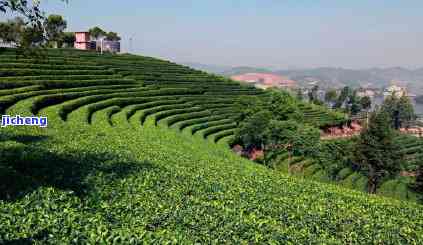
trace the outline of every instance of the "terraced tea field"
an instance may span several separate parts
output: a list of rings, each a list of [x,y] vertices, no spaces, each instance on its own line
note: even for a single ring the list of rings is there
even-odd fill
[[[350,159],[347,164],[345,157],[349,155],[351,150],[349,139],[343,139],[339,140],[331,140],[325,141],[323,145],[326,149],[324,151],[339,155],[340,159],[334,162],[319,161],[315,159],[307,158],[300,156],[296,156],[290,159],[288,153],[278,155],[271,163],[277,171],[290,174],[301,178],[305,178],[322,182],[331,183],[335,183],[346,188],[367,192],[367,179],[366,174],[359,170],[359,166],[355,166]],[[403,200],[415,202],[419,202],[421,195],[407,187],[413,182],[414,178],[406,175],[414,174],[417,169],[418,161],[423,151],[423,140],[416,137],[407,135],[399,135],[396,139],[402,148],[402,152],[406,155],[402,164],[400,174],[396,178],[387,180],[383,182],[376,194]]]
[[[299,104],[299,108],[302,110],[304,117],[305,121],[309,122],[316,126],[317,127],[322,127],[336,125],[341,125],[341,124],[346,122],[347,118],[344,114],[338,112],[330,111],[329,111],[325,108],[324,107],[311,104],[301,103],[303,104]]]
[[[421,205],[377,196],[371,196],[341,187],[293,178],[241,158],[231,152],[225,143],[231,138],[236,127],[232,120],[239,112],[234,102],[242,96],[267,96],[262,91],[169,62],[147,57],[128,55],[99,55],[92,53],[59,50],[49,51],[49,58],[38,61],[15,58],[11,49],[0,53],[0,109],[2,114],[15,115],[39,115],[48,117],[48,127],[8,127],[0,129],[0,243],[23,243],[27,242],[61,244],[78,243],[130,244],[145,243],[288,243],[295,244],[318,243],[340,244],[351,243],[402,243],[419,244],[423,242],[423,213]]]
[[[86,53],[80,52],[64,54],[51,51],[48,60],[34,64],[32,60],[16,59],[12,52],[6,52],[1,56],[0,81],[3,88],[1,92],[0,109],[3,113],[18,102],[24,100],[31,104],[29,110],[32,114],[36,114],[48,107],[53,107],[57,105],[57,112],[63,120],[67,120],[70,115],[76,113],[84,113],[84,121],[91,125],[93,115],[104,110],[109,111],[106,119],[111,125],[122,116],[127,120],[139,120],[142,125],[147,118],[152,118],[155,124],[159,123],[180,129],[193,128],[192,134],[198,131],[205,138],[211,138],[217,142],[231,136],[235,127],[229,119],[237,115],[237,110],[234,106],[236,101],[239,96],[247,95],[256,96],[264,93],[251,87],[246,87],[223,79],[168,62],[146,57],[122,56],[99,56],[94,53]]]
[[[402,153],[406,155],[407,161],[407,162],[404,167],[405,172],[406,171],[415,171],[417,166],[417,163],[418,159],[422,159],[423,151],[423,139],[421,138],[416,137],[407,135],[403,135],[397,139],[398,143],[398,144],[402,146]]]

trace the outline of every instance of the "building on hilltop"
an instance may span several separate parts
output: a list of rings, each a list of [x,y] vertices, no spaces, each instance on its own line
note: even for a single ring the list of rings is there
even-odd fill
[[[101,51],[101,46],[103,50],[105,52],[119,53],[120,51],[120,42],[118,41],[100,40],[96,40],[95,43],[96,49],[97,51]]]
[[[89,32],[75,32],[75,41],[74,45],[75,49],[86,50],[94,50],[107,52],[118,53],[120,52],[120,42],[118,41],[112,41],[102,38],[98,40],[91,40],[91,38]]]
[[[90,40],[90,36],[89,32],[75,32],[75,39],[74,48],[76,49],[87,50],[91,50],[92,48],[92,44]]]
[[[368,97],[373,98],[377,95],[377,91],[376,89],[366,88],[359,88],[357,92],[357,96],[359,97],[363,97],[367,96]]]

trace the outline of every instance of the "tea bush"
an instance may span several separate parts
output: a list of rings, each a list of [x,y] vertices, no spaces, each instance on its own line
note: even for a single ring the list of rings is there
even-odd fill
[[[31,115],[35,113],[48,116],[48,128],[28,127],[7,127],[0,130],[0,244],[82,244],[199,243],[342,244],[421,244],[423,240],[423,214],[421,205],[378,196],[370,196],[350,189],[290,177],[244,159],[232,153],[226,145],[233,135],[232,119],[241,112],[229,102],[238,100],[240,96],[263,96],[263,92],[244,88],[235,82],[229,86],[231,91],[224,91],[205,81],[189,80],[189,86],[172,88],[171,83],[160,86],[147,86],[141,81],[126,78],[119,69],[132,74],[131,69],[138,70],[133,74],[162,74],[171,71],[181,77],[192,74],[200,74],[216,84],[224,79],[153,58],[130,55],[99,55],[95,53],[65,50],[50,50],[48,60],[15,59],[12,50],[0,54],[0,64],[10,64],[7,69],[31,69],[65,71],[76,70],[63,66],[107,66],[112,72],[109,79],[95,75],[90,78],[64,75],[46,76],[50,81],[35,77],[17,76],[15,80],[0,79],[0,106],[6,114]],[[191,129],[208,137],[208,142],[201,137],[192,136]],[[208,124],[207,128],[198,129],[204,124]]]

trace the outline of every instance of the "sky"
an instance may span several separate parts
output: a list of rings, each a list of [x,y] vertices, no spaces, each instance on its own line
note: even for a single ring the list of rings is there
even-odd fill
[[[357,69],[376,67],[393,67],[400,66],[408,68],[423,67],[423,1],[419,0],[280,0],[232,0],[100,0],[69,0],[68,4],[55,0],[42,0],[42,7],[46,13],[62,14],[68,22],[68,31],[84,31],[94,26],[99,26],[108,31],[118,32],[122,37],[122,50],[139,54],[163,58],[182,63],[191,62],[228,66],[248,66],[287,69],[293,68],[338,67]],[[129,41],[132,37],[132,49]]]

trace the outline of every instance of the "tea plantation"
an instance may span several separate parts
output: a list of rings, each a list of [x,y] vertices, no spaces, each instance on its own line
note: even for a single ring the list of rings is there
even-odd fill
[[[16,59],[13,50],[0,50],[0,110],[2,114],[25,116],[34,114],[48,117],[48,127],[44,128],[26,126],[0,128],[0,243],[77,244],[201,243],[342,244],[423,244],[423,206],[378,196],[371,196],[342,187],[294,178],[241,158],[230,151],[226,143],[232,136],[236,127],[233,120],[239,112],[234,103],[242,96],[267,96],[263,91],[169,62],[153,58],[131,55],[98,55],[94,53],[63,50],[48,51],[48,59]],[[329,113],[304,106],[309,117],[317,124],[340,119]]]
[[[323,141],[319,150],[332,156],[321,159],[314,159],[309,157],[299,156],[294,156],[291,160],[287,153],[278,155],[272,162],[276,170],[285,173],[291,172],[290,174],[301,178],[305,178],[327,183],[335,183],[347,188],[367,192],[368,188],[367,183],[367,177],[354,163],[351,158],[354,153],[354,145],[356,138],[351,138],[347,139],[340,139]],[[401,175],[389,179],[383,180],[380,186],[377,190],[377,194],[403,200],[414,202],[421,202],[422,195],[409,188],[413,183],[415,178],[408,176],[402,176]],[[401,146],[400,153],[404,153],[405,157],[400,167],[400,173],[412,173],[417,170],[420,158],[423,151],[423,140],[413,136],[405,135],[398,135],[395,140],[397,141],[397,145]]]

